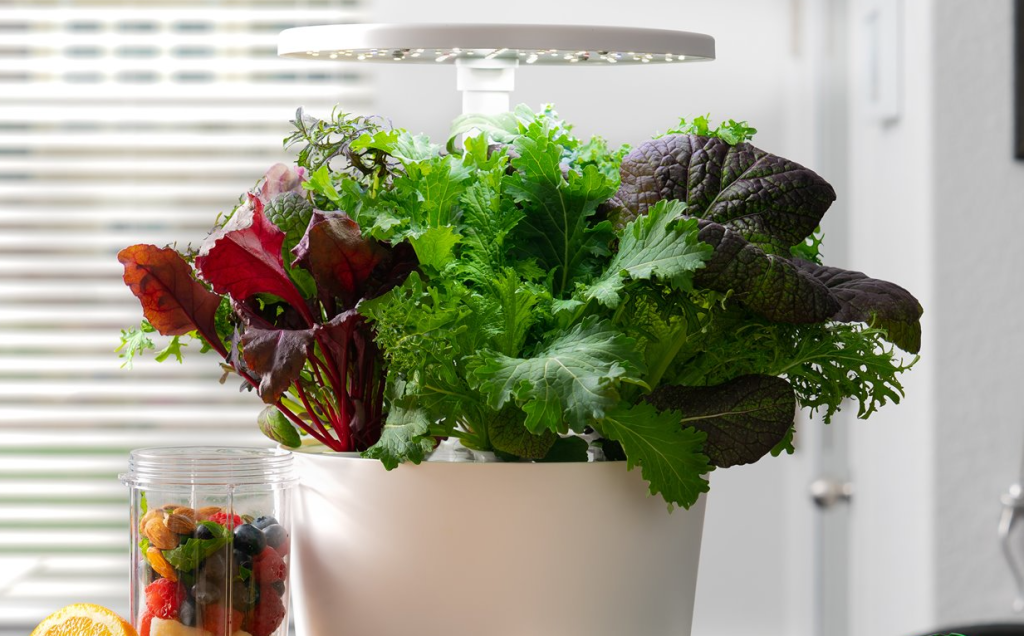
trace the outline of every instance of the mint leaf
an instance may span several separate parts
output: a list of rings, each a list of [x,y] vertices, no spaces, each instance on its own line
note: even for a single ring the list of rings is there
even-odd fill
[[[670,282],[677,288],[689,288],[693,271],[703,266],[713,253],[712,247],[698,242],[697,235],[697,219],[681,217],[686,208],[684,203],[676,201],[662,201],[648,210],[648,214],[631,221],[622,232],[618,251],[602,276],[588,287],[585,293],[586,299],[595,299],[602,304],[614,308],[619,304],[621,292],[628,282],[655,278],[662,281]]]
[[[538,433],[546,429],[556,432],[581,431],[604,416],[607,409],[614,407],[619,401],[618,387],[624,382],[639,383],[643,370],[643,362],[633,340],[619,331],[609,321],[600,321],[593,317],[576,326],[551,342],[532,358],[514,358],[488,351],[480,353],[481,365],[473,371],[492,408],[499,409],[511,402],[518,404],[527,414],[525,425],[531,432]]]
[[[380,460],[387,470],[392,470],[405,461],[410,461],[418,465],[433,449],[434,443],[433,438],[428,435],[431,421],[422,409],[408,409],[392,405],[378,442],[362,453],[363,457]]]
[[[671,411],[660,412],[649,404],[643,403],[631,407],[620,405],[608,413],[597,426],[605,437],[619,442],[626,454],[628,470],[640,465],[642,477],[648,482],[650,495],[661,494],[671,508],[673,504],[688,508],[696,502],[700,494],[708,491],[709,484],[703,476],[714,469],[701,451],[706,435],[693,429],[681,427],[679,413]]]
[[[140,510],[142,515],[145,515],[148,511],[148,505],[147,496],[144,491],[140,491]]]
[[[200,562],[213,554],[225,546],[230,542],[230,538],[223,527],[213,522],[200,521],[199,525],[205,526],[215,534],[213,539],[203,539],[189,538],[182,544],[172,550],[163,550],[163,556],[175,569],[187,572],[194,570]]]

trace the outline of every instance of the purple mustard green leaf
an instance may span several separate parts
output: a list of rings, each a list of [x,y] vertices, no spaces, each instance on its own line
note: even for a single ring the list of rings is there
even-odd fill
[[[825,285],[839,304],[839,309],[831,319],[842,322],[864,322],[886,330],[888,340],[909,353],[918,353],[921,345],[921,331],[920,320],[923,310],[916,298],[907,290],[891,282],[871,278],[861,272],[821,265],[794,258],[793,263],[797,269]]]
[[[681,418],[681,427],[693,427],[707,435],[703,450],[713,465],[722,468],[754,462],[770,452],[785,438],[793,424],[797,405],[793,387],[784,379],[766,375],[744,375],[715,386],[698,386],[662,385],[643,398],[660,411],[677,411]]]
[[[822,217],[836,197],[833,188],[814,172],[796,163],[757,148],[746,142],[731,145],[723,139],[684,134],[663,137],[644,142],[622,160],[620,187],[614,198],[602,207],[602,212],[620,229],[660,200],[671,199],[686,202],[691,215],[723,224],[766,252],[788,255],[791,247],[802,242],[819,224]]]
[[[264,329],[249,327],[241,337],[242,352],[247,366],[260,375],[259,395],[267,405],[276,403],[291,383],[298,379],[307,358],[307,348],[313,342],[314,334],[313,329],[297,330],[275,329]]]
[[[702,219],[699,223],[698,239],[714,248],[714,254],[694,276],[694,285],[725,293],[731,290],[736,299],[753,311],[773,321],[791,323],[820,323],[830,318],[839,310],[840,304],[824,284],[795,266],[790,260],[764,251],[746,240],[740,234],[721,224]]]

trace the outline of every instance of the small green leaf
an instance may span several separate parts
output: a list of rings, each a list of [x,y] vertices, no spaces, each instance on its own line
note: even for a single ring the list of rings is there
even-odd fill
[[[309,179],[302,184],[305,189],[324,196],[335,204],[341,202],[342,198],[333,183],[330,172],[327,166],[323,165],[316,171],[311,174]]]
[[[135,356],[140,355],[147,350],[151,350],[155,348],[153,341],[148,335],[155,332],[154,327],[144,319],[138,328],[133,327],[126,330],[121,330],[121,344],[114,350],[119,353],[118,357],[124,360],[121,366],[123,368],[132,369]]]
[[[163,362],[172,356],[175,357],[178,363],[182,363],[182,355],[181,348],[188,345],[180,342],[180,336],[173,336],[172,338],[165,348],[156,353],[155,360],[158,362]]]
[[[429,436],[430,420],[425,412],[419,409],[407,409],[396,406],[392,406],[378,442],[362,453],[363,457],[380,460],[387,470],[392,470],[405,461],[410,461],[415,464],[419,464],[429,452],[433,451],[434,443],[433,438]]]
[[[260,413],[257,420],[260,429],[263,434],[272,440],[290,448],[298,448],[301,444],[300,435],[292,423],[274,406],[267,406]]]
[[[703,476],[714,469],[701,451],[706,435],[693,428],[682,429],[679,413],[670,411],[659,412],[650,404],[642,403],[631,407],[620,404],[599,423],[599,430],[607,437],[620,443],[626,455],[628,470],[640,465],[642,477],[648,482],[650,495],[661,494],[671,508],[673,504],[688,508],[696,502],[700,494],[708,491],[709,485]]]
[[[142,515],[145,515],[148,511],[148,503],[146,494],[144,491],[140,491],[140,510]]]
[[[432,227],[428,229],[421,235],[410,240],[420,264],[425,265],[439,271],[449,264],[452,259],[453,247],[463,238],[449,225],[437,227]]]
[[[239,566],[239,572],[238,579],[244,582],[248,581],[252,574],[252,571],[248,568],[244,566]]]

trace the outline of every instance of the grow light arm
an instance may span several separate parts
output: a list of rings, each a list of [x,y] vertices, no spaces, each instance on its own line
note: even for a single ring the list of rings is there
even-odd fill
[[[514,75],[519,60],[494,57],[490,59],[456,59],[455,64],[457,71],[457,89],[462,92],[462,113],[496,114],[510,111],[510,95],[514,88]]]

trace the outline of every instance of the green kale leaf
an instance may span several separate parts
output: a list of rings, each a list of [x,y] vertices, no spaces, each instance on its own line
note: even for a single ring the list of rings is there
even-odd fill
[[[677,288],[689,288],[693,272],[699,268],[711,257],[713,250],[709,245],[698,242],[697,219],[683,217],[685,203],[663,201],[650,208],[647,214],[630,222],[622,232],[618,250],[602,276],[587,287],[584,295],[585,299],[595,299],[602,304],[612,308],[618,305],[622,291],[629,282],[655,278],[661,281],[670,283]]]
[[[517,403],[527,414],[525,427],[536,434],[546,429],[559,433],[581,432],[620,402],[619,387],[624,383],[639,383],[644,370],[642,359],[633,340],[614,327],[610,322],[592,317],[575,326],[546,345],[531,358],[513,358],[490,351],[480,352],[481,365],[473,372],[492,409],[500,409],[509,403]]]
[[[409,461],[418,465],[434,447],[434,441],[429,435],[431,420],[426,412],[420,409],[408,409],[392,404],[378,442],[362,453],[363,457],[380,460],[387,470],[392,470],[400,463]]]
[[[640,465],[642,477],[648,482],[650,495],[661,494],[671,509],[672,504],[688,508],[695,503],[701,494],[708,491],[708,482],[703,476],[715,469],[701,451],[706,435],[692,427],[684,429],[680,423],[681,417],[678,412],[657,410],[649,404],[641,403],[634,406],[618,405],[599,421],[597,427],[606,438],[619,442],[626,455],[628,470]]]

